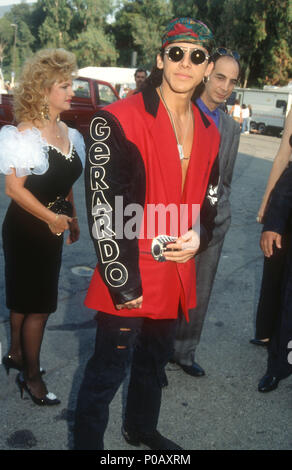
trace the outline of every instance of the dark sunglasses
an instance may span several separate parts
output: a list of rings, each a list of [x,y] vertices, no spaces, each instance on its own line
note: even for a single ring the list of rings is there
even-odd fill
[[[220,47],[216,49],[215,54],[217,53],[222,56],[226,56],[225,55],[233,57],[234,59],[238,61],[240,58],[240,56],[238,52],[230,50],[230,49],[222,47]]]
[[[209,57],[203,50],[195,48],[188,48],[180,46],[173,46],[165,50],[165,54],[167,54],[169,60],[173,61],[174,62],[180,62],[183,58],[186,52],[190,52],[190,58],[193,64],[198,65],[203,64],[207,59],[208,61]]]

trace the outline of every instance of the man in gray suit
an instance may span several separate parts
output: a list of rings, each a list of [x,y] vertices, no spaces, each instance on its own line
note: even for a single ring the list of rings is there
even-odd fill
[[[217,212],[213,237],[207,249],[196,257],[197,306],[189,311],[190,322],[188,324],[184,318],[179,318],[175,346],[175,350],[172,362],[178,363],[187,374],[194,376],[203,376],[206,372],[195,361],[195,351],[199,342],[218,265],[225,236],[231,222],[231,212],[229,199],[233,169],[239,145],[240,125],[224,112],[220,107],[229,97],[238,81],[240,70],[239,57],[236,53],[220,47],[213,56],[214,67],[210,75],[206,80],[204,90],[196,102],[199,107],[209,118],[213,119],[219,130],[221,137],[219,153],[219,169],[220,177],[218,187],[212,188],[213,196],[218,199]]]

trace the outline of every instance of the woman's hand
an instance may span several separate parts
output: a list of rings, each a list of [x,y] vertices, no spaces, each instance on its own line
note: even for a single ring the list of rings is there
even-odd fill
[[[72,217],[72,219],[69,225],[69,235],[65,243],[69,245],[79,240],[80,232],[80,230],[77,217]]]
[[[260,241],[260,246],[263,252],[266,257],[271,257],[273,254],[273,246],[275,242],[276,247],[280,249],[282,248],[282,236],[279,234],[275,232],[270,231],[266,231],[262,233]]]
[[[56,235],[61,234],[66,230],[70,228],[69,224],[72,220],[71,218],[63,214],[55,214],[55,218],[54,222],[49,223],[48,226],[52,233]]]
[[[184,263],[188,261],[193,257],[194,257],[198,250],[200,245],[200,239],[198,234],[194,230],[189,230],[187,233],[177,239],[175,243],[171,243],[167,245],[167,251],[164,252],[164,256],[167,261],[173,261],[179,263]]]

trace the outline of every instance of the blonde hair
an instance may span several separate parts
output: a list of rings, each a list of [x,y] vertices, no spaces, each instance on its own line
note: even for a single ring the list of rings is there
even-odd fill
[[[19,84],[14,91],[14,114],[17,122],[34,122],[43,120],[42,112],[45,104],[45,92],[51,89],[54,83],[60,83],[71,79],[73,74],[77,72],[77,67],[75,55],[63,49],[45,49],[39,51],[31,58],[25,62],[19,82]]]

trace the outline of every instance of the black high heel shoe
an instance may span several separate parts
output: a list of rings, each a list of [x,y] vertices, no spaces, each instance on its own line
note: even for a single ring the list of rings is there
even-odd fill
[[[2,362],[5,368],[7,375],[9,375],[10,368],[11,369],[15,369],[19,371],[23,371],[23,366],[20,366],[17,362],[13,360],[11,355],[7,355],[2,358]],[[41,366],[40,369],[40,374],[43,375],[46,373],[46,369],[45,371]]]
[[[39,406],[51,406],[60,404],[62,402],[52,393],[47,393],[43,398],[39,398],[33,395],[26,383],[21,373],[20,372],[17,376],[16,381],[20,391],[21,398],[23,399],[23,391],[26,391],[34,403]]]

